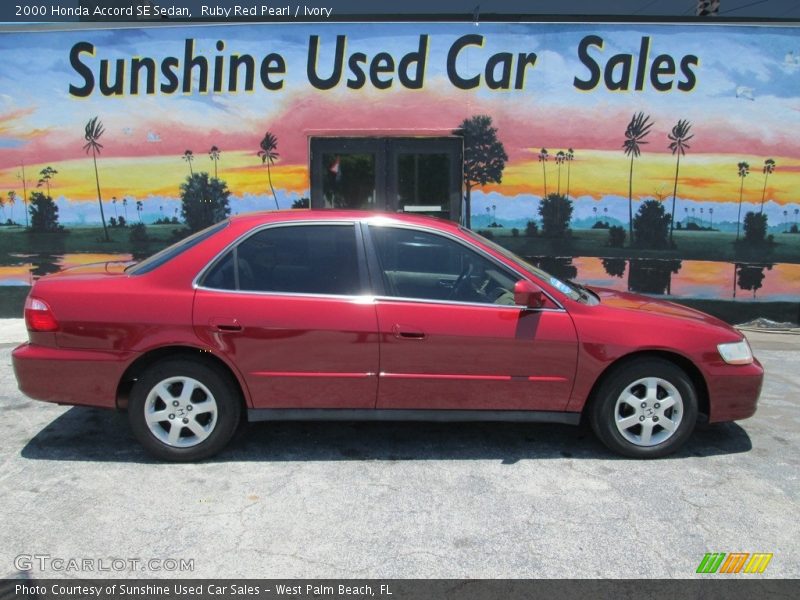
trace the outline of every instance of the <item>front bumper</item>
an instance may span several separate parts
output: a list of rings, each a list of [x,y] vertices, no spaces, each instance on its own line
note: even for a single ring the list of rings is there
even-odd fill
[[[755,413],[764,378],[764,368],[755,358],[753,363],[748,365],[719,365],[706,374],[706,379],[709,395],[709,422],[724,422],[745,419],[750,417]]]
[[[57,348],[34,345],[27,343],[16,348],[12,353],[12,363],[19,388],[26,396],[38,400],[63,404],[110,408],[115,408],[118,385],[127,367],[135,357],[135,353],[127,352],[107,352],[90,350]]]

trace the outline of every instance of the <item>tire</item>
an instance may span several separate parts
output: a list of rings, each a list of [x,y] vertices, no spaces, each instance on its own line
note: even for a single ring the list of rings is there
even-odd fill
[[[685,444],[695,428],[698,411],[697,393],[688,375],[673,363],[662,359],[644,358],[622,365],[613,371],[600,386],[589,409],[589,419],[595,434],[612,451],[631,458],[657,458],[673,453]]]
[[[230,377],[213,366],[189,359],[167,359],[150,366],[136,381],[131,391],[128,409],[130,423],[135,436],[148,452],[159,459],[178,462],[192,462],[210,457],[221,451],[230,441],[238,427],[242,412],[240,395]]]

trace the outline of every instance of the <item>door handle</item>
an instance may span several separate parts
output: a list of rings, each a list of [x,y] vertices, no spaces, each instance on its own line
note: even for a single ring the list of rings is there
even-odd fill
[[[213,329],[222,332],[237,332],[242,330],[242,326],[236,318],[211,318],[209,323]]]
[[[417,340],[423,340],[426,336],[424,332],[420,330],[396,324],[392,327],[393,336],[398,339]]]

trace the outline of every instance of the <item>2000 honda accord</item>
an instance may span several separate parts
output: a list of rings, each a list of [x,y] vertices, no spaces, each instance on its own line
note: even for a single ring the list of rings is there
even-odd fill
[[[13,362],[20,389],[30,397],[50,402],[127,409],[133,431],[148,451],[165,460],[199,460],[221,451],[243,420],[346,419],[540,421],[576,424],[585,417],[606,446],[628,457],[658,457],[677,450],[691,434],[701,413],[713,422],[747,418],[755,412],[764,372],[742,334],[715,318],[670,302],[559,281],[485,238],[449,222],[423,217],[337,211],[292,211],[234,217],[194,235],[135,265],[108,264],[73,269],[37,280],[26,302],[25,315],[30,341],[13,350]]]

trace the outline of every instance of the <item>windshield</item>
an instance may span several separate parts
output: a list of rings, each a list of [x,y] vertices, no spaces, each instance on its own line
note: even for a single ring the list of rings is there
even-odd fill
[[[471,237],[490,247],[497,252],[516,263],[526,271],[535,277],[547,283],[561,292],[570,298],[577,301],[588,300],[588,296],[579,285],[571,282],[565,282],[541,269],[531,264],[514,253],[481,235],[471,230],[461,227],[462,231]]]
[[[132,265],[124,270],[130,274],[137,275],[148,273],[213,235],[228,225],[229,221],[226,220],[211,226],[181,240],[138,263]]]

